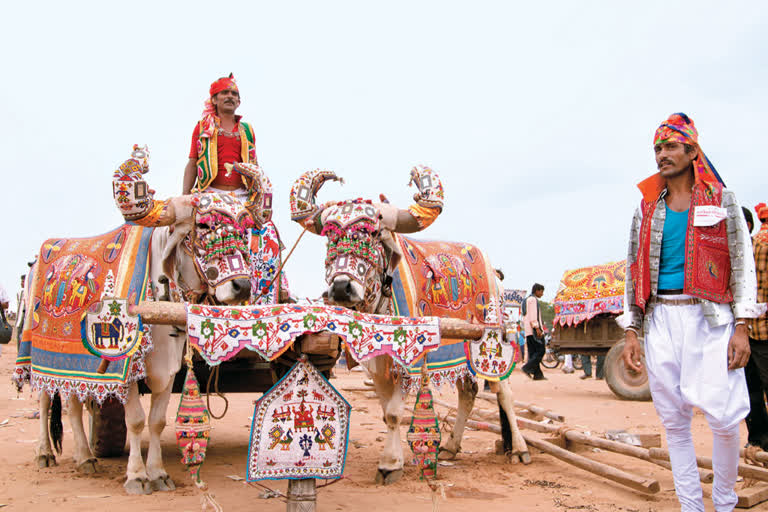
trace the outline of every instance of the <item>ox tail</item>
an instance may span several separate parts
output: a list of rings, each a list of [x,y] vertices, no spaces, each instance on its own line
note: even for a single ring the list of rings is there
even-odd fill
[[[60,394],[56,393],[53,397],[51,402],[50,419],[49,426],[52,443],[54,448],[60,456],[62,452],[63,428],[62,417],[62,404]]]
[[[502,440],[503,445],[504,453],[507,453],[513,451],[512,431],[510,423],[507,415],[503,408],[499,399],[497,397],[499,412]]]

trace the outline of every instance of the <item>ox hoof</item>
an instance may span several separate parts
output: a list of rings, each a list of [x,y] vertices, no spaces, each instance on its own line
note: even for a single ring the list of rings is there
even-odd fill
[[[137,478],[130,480],[126,481],[124,485],[125,490],[128,494],[135,495],[148,495],[152,493],[152,487],[149,480],[141,478]]]
[[[96,465],[97,459],[88,459],[83,462],[77,465],[77,471],[84,474],[92,474],[96,473]]]
[[[447,448],[440,446],[438,453],[438,460],[452,460],[456,459],[457,453]]]
[[[168,475],[158,477],[150,482],[152,492],[153,491],[158,491],[163,492],[172,491],[176,489],[175,483],[173,481]]]
[[[516,464],[521,461],[523,464],[527,465],[531,463],[531,459],[530,455],[528,451],[522,452],[512,451],[508,451],[506,455],[508,462],[512,464]]]
[[[52,467],[56,465],[56,460],[54,455],[50,454],[40,455],[35,458],[39,468]]]
[[[393,484],[400,480],[404,474],[403,469],[387,470],[379,468],[376,475],[375,482],[376,484],[389,485]]]

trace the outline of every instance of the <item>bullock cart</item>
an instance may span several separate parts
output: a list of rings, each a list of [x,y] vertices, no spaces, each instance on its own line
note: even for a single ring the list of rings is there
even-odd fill
[[[592,355],[605,355],[605,380],[612,392],[622,399],[633,400],[651,400],[646,371],[638,372],[625,368],[621,356],[624,346],[624,332],[616,322],[616,317],[624,311],[625,260],[612,263],[568,270],[564,273],[554,302],[555,316],[553,323],[554,330],[551,346],[561,354]]]

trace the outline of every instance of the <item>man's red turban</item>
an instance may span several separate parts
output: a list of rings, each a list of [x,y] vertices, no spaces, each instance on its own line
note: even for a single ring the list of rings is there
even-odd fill
[[[230,73],[229,77],[224,77],[217,80],[211,84],[210,89],[210,98],[221,92],[225,90],[231,90],[235,91],[239,93],[237,85],[235,81],[232,73]]]
[[[768,221],[768,206],[764,203],[760,203],[755,206],[755,210],[757,213],[758,219],[762,221]]]

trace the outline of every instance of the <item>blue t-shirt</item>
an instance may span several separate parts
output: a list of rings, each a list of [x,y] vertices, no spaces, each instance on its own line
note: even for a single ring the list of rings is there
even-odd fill
[[[685,247],[689,209],[682,212],[675,212],[665,205],[666,209],[666,216],[664,225],[660,261],[658,289],[684,289],[684,284]]]

